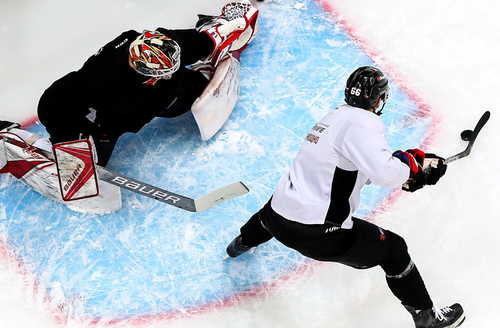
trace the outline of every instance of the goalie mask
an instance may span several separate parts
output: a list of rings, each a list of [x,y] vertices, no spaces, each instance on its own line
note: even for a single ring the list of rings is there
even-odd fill
[[[377,115],[381,115],[383,109],[389,97],[389,92],[390,90],[387,79],[379,69],[369,66],[365,66],[357,69],[350,75],[347,81],[345,91],[345,102],[352,106],[367,109],[375,109],[380,100],[383,101],[383,105],[379,111],[375,112]]]
[[[140,74],[157,79],[168,79],[180,68],[180,47],[175,41],[156,31],[152,31],[144,30],[142,34],[134,41],[131,44],[129,48],[129,53],[132,59],[134,69]]]

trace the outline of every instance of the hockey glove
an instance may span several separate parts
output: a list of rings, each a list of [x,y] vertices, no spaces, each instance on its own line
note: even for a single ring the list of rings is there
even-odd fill
[[[426,175],[422,168],[422,165],[425,158],[425,153],[424,153],[418,149],[411,149],[404,152],[400,150],[394,152],[393,156],[399,159],[404,163],[408,165],[410,169],[410,175],[408,181],[403,185],[402,189],[406,191],[413,192],[417,190],[422,188],[426,183]]]
[[[258,10],[253,7],[248,1],[242,1],[240,2],[231,2],[224,6],[222,10],[221,15],[216,17],[204,15],[199,16],[199,20],[196,26],[196,30],[208,34],[212,39],[214,43],[214,48],[208,57],[203,60],[204,63],[209,63],[214,67],[231,51],[242,51],[254,38],[258,32],[258,26],[257,22]]]
[[[415,159],[419,165],[423,167],[425,158],[426,158],[426,154],[420,150],[418,149],[410,149],[406,151],[406,152],[410,153]]]
[[[424,171],[426,175],[426,185],[435,185],[439,180],[446,172],[447,166],[444,162],[444,158],[443,158],[431,153],[425,154]]]

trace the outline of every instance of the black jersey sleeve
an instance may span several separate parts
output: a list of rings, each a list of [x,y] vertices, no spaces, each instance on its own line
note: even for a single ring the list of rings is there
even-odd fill
[[[89,76],[92,80],[97,77],[111,74],[117,70],[127,68],[128,62],[128,49],[131,43],[141,34],[136,31],[130,30],[123,33],[102,47],[94,54],[90,56],[79,71],[80,74]]]
[[[208,57],[214,46],[212,39],[205,33],[200,33],[194,29],[175,30],[171,30],[163,28],[158,28],[157,31],[169,37],[178,43],[181,49],[181,66],[186,66],[194,63],[199,60]]]

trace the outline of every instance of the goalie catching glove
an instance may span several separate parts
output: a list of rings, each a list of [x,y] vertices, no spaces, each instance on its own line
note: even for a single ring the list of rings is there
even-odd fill
[[[258,32],[258,26],[257,22],[258,10],[253,7],[248,1],[242,2],[233,2],[226,4],[223,8],[220,16],[215,16],[199,15],[199,19],[196,28],[199,32],[207,33],[212,39],[214,43],[214,47],[212,51],[206,59],[204,59],[204,63],[209,63],[214,67],[231,51],[237,51],[241,52],[254,38]]]

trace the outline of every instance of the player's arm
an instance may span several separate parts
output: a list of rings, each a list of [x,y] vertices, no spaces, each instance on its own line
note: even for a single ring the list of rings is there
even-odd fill
[[[385,189],[393,188],[400,186],[408,180],[410,174],[409,167],[393,156],[385,138],[382,122],[380,122],[380,127],[372,128],[366,126],[352,125],[340,142],[335,145],[345,157],[353,163],[359,171],[366,175],[371,182]]]
[[[213,43],[211,37],[204,33],[200,33],[194,29],[170,30],[163,28],[157,28],[157,31],[167,36],[177,42],[181,50],[181,60],[184,66],[194,63],[207,57],[211,52],[213,48]]]
[[[408,181],[403,185],[402,189],[406,191],[413,192],[420,189],[426,185],[435,185],[446,172],[447,166],[444,162],[444,158],[443,158],[431,153],[425,153],[418,149],[410,149],[404,152],[399,150],[392,154],[410,167],[410,176]]]

